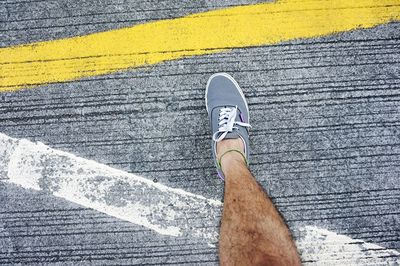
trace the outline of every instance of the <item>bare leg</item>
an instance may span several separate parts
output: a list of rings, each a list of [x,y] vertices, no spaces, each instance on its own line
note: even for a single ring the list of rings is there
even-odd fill
[[[228,152],[222,158],[221,164],[225,177],[225,186],[224,207],[220,235],[219,251],[221,265],[301,265],[300,259],[289,231],[285,223],[271,201],[256,181],[246,166],[244,161],[240,154],[235,152]],[[217,152],[219,156],[228,149],[235,148],[239,148],[243,151],[243,142],[239,139],[230,139],[219,142],[217,148]]]

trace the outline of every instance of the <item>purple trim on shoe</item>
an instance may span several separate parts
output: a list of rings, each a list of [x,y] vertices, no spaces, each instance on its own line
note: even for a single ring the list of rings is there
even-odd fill
[[[224,177],[222,175],[219,171],[217,171],[218,175],[219,178],[224,181]]]
[[[239,115],[241,122],[244,122],[243,114],[241,111]]]

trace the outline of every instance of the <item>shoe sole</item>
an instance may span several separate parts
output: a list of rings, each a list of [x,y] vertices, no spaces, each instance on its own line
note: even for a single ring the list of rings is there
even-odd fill
[[[207,113],[209,113],[207,102],[207,97],[209,86],[210,83],[213,78],[217,76],[223,76],[227,78],[232,81],[238,90],[245,104],[247,110],[248,118],[248,122],[246,123],[250,123],[250,118],[248,105],[242,90],[239,85],[233,77],[226,73],[220,72],[222,73],[216,73],[211,76],[208,80],[206,87],[205,100],[206,105]]]

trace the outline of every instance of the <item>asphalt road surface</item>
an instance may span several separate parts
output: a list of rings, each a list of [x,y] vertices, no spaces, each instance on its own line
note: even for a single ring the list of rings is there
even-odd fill
[[[400,22],[392,22],[371,28],[347,31],[327,36],[294,40],[256,47],[243,47],[223,52],[168,61],[154,65],[66,82],[54,83],[21,90],[0,92],[0,137],[0,226],[0,264],[81,265],[165,265],[169,264],[218,265],[217,236],[223,198],[223,183],[217,178],[211,155],[209,126],[204,101],[205,86],[209,76],[216,72],[227,72],[237,80],[248,100],[251,118],[251,169],[259,182],[268,192],[285,218],[295,237],[305,265],[400,265]],[[0,46],[4,47],[76,36],[227,7],[257,3],[250,1],[215,2],[211,1],[164,1],[142,0],[133,2],[117,0],[102,1],[46,0],[16,1],[0,0]],[[145,221],[127,213],[114,210],[130,210],[136,201],[153,217]],[[96,191],[95,183],[106,179],[113,183],[113,195]],[[173,204],[164,206],[180,219],[170,220],[157,203],[170,200]],[[67,182],[78,182],[84,178],[86,186],[77,197],[78,188],[66,186]],[[135,183],[136,176],[150,180],[149,184]],[[61,192],[58,178],[65,181],[66,192]],[[174,228],[184,233],[176,235],[172,232]],[[85,171],[75,168],[78,161]]]

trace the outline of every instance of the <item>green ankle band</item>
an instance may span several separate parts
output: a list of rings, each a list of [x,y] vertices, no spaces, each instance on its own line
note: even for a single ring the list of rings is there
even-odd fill
[[[220,157],[217,161],[218,167],[219,168],[221,168],[221,160],[223,156],[229,152],[233,152],[231,151],[237,152],[243,156],[241,157],[243,157],[246,164],[247,166],[248,164],[248,162],[245,156],[242,151],[241,151],[237,149],[232,149],[225,151]]]

